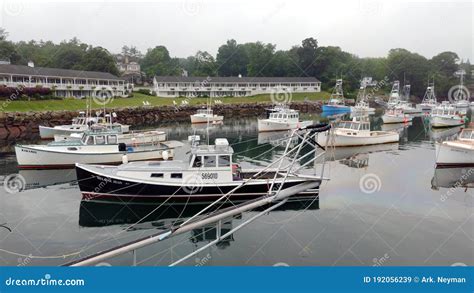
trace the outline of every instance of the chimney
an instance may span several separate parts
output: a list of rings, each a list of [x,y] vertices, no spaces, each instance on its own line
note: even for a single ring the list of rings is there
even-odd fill
[[[33,61],[29,61],[28,63],[28,67],[34,67],[34,62]]]

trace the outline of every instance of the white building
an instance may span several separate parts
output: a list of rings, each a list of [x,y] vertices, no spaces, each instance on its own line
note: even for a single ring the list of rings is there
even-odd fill
[[[39,67],[35,67],[30,61],[29,66],[5,64],[0,64],[0,86],[4,86],[17,88],[20,87],[33,88],[42,87],[51,89],[55,96],[64,97],[74,97],[78,98],[100,94],[101,91],[106,91],[115,96],[127,96],[127,85],[125,80],[109,73],[51,68]]]
[[[277,92],[306,93],[321,92],[321,82],[313,77],[196,77],[174,76],[155,76],[153,81],[154,83],[154,90],[157,96],[164,97],[195,97],[202,96],[219,97],[232,96],[236,97],[247,96],[251,96],[261,94],[269,94]]]

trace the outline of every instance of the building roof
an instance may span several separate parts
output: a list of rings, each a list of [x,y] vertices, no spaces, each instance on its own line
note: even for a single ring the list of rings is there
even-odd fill
[[[320,81],[314,77],[197,77],[167,76],[155,76],[156,82],[187,82],[191,83],[200,82],[205,82],[206,80],[210,83],[221,82],[223,83],[228,82],[234,82],[253,83],[251,82],[259,83],[263,82],[272,83],[279,83],[283,82],[285,83],[289,82],[308,83],[315,83]]]
[[[86,78],[101,79],[118,80],[122,80],[122,79],[110,73],[104,72],[89,71],[75,70],[54,68],[38,67],[32,67],[21,65],[4,64],[0,64],[0,74],[13,74],[18,75],[41,76],[66,77],[71,78]]]

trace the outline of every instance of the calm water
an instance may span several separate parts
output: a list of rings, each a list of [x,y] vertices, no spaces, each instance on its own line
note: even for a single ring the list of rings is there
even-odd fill
[[[434,140],[456,136],[458,129],[432,132],[420,116],[407,126],[381,126],[379,117],[374,116],[372,128],[387,130],[395,127],[401,134],[401,143],[363,148],[331,149],[327,154],[329,159],[325,175],[331,179],[321,187],[320,197],[294,201],[260,218],[227,239],[186,261],[185,265],[280,265],[446,265],[459,264],[474,265],[474,249],[473,188],[450,188],[457,184],[474,186],[474,171],[467,169],[434,170]],[[0,188],[0,234],[0,265],[58,265],[101,250],[157,232],[171,223],[190,216],[203,206],[199,205],[157,207],[149,204],[116,204],[96,202],[81,202],[81,196],[76,184],[74,170],[18,171],[11,147],[3,146],[4,153],[0,154],[1,174],[3,179],[18,173],[24,178],[25,190],[11,194]],[[256,119],[229,120],[223,125],[209,130],[211,138],[226,136],[234,147],[238,161],[250,161],[256,165],[264,165],[278,157],[284,149],[275,142],[280,134],[257,134]],[[212,227],[204,227],[139,251],[137,259],[141,265],[167,265],[213,240],[217,230]],[[205,130],[192,128],[190,124],[169,124],[163,127],[169,133],[169,139],[184,140],[195,131],[205,136]],[[257,213],[253,210],[227,221],[222,228],[223,233]],[[107,261],[112,265],[127,265],[131,263],[131,254]],[[305,118],[320,119],[315,115],[309,115]],[[253,161],[250,159],[268,151]],[[186,148],[177,153],[184,155]]]

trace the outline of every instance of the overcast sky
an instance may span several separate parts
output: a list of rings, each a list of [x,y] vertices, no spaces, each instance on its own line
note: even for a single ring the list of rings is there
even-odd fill
[[[147,48],[165,44],[172,56],[185,57],[195,54],[197,50],[205,50],[213,54],[217,52],[218,47],[228,39],[235,38],[238,43],[260,41],[276,44],[278,49],[288,49],[308,37],[315,37],[321,45],[334,45],[362,57],[373,56],[386,56],[389,49],[400,47],[419,53],[429,58],[442,51],[454,51],[462,58],[474,61],[473,44],[473,5],[471,0],[455,1],[405,1],[345,0],[310,1],[296,0],[248,0],[238,1],[226,0],[214,1],[200,0],[132,2],[124,1],[36,1],[0,0],[2,4],[1,25],[8,31],[10,40],[51,40],[55,42],[76,37],[84,42],[105,47],[114,53],[118,53],[123,45],[133,45],[145,53]]]

